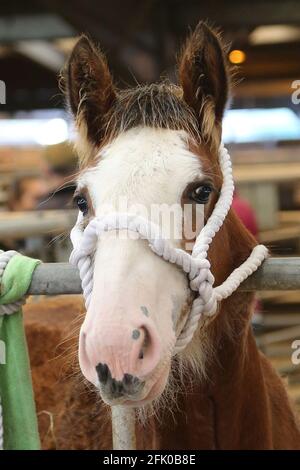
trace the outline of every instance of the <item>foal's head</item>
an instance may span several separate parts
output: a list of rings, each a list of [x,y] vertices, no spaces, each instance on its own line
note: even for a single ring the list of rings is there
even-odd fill
[[[75,197],[86,222],[91,218],[112,211],[128,211],[141,214],[160,226],[162,231],[174,246],[189,250],[196,236],[191,237],[189,246],[186,234],[178,236],[184,220],[197,231],[203,226],[195,223],[196,215],[203,211],[205,219],[211,211],[217,199],[222,180],[218,162],[218,149],[221,139],[221,122],[228,95],[229,79],[226,56],[218,36],[204,24],[200,23],[183,48],[178,68],[180,87],[164,82],[121,91],[115,88],[105,58],[86,37],[82,37],[75,46],[67,66],[66,77],[68,101],[75,117],[78,134],[77,146],[81,169]],[[121,403],[138,406],[157,398],[165,388],[169,374],[173,347],[190,311],[194,295],[190,289],[188,279],[184,272],[153,253],[145,240],[135,240],[126,233],[109,232],[99,240],[94,260],[94,285],[91,300],[80,334],[79,360],[82,371],[86,378],[98,387],[104,400],[111,404]],[[183,216],[174,217],[173,224],[164,224],[164,212],[152,210],[155,205],[167,209],[176,205],[187,209]]]

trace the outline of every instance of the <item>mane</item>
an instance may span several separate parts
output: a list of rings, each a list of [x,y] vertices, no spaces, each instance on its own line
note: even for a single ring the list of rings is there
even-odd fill
[[[106,135],[109,140],[115,137],[119,134],[137,126],[142,126],[178,130],[183,130],[195,137],[200,138],[196,118],[191,108],[186,104],[182,98],[182,90],[181,88],[166,81],[159,83],[143,85],[131,89],[121,90],[118,93],[117,99],[111,110],[106,127]]]
[[[183,93],[182,88],[165,80],[159,83],[140,85],[136,87],[122,90],[118,90],[115,100],[106,116],[105,122],[104,133],[100,148],[108,144],[120,134],[138,126],[184,131],[196,142],[201,143],[203,139],[202,140],[196,115],[193,110],[183,99]],[[88,130],[86,126],[83,113],[79,111],[77,118],[77,126],[79,133],[75,146],[79,156],[79,163],[81,168],[93,164],[94,158],[98,149],[91,145],[88,138]],[[84,99],[89,99],[86,95]]]

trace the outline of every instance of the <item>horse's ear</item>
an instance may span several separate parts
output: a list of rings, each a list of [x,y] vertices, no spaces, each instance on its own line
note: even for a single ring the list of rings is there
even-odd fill
[[[111,75],[104,56],[86,36],[82,36],[75,45],[63,74],[63,84],[69,106],[76,120],[76,124],[79,131],[80,137],[88,140],[87,144],[95,147],[99,146],[103,137],[106,121],[106,117],[114,102],[116,95],[113,84]]]
[[[221,123],[229,92],[229,83],[230,79],[227,55],[218,33],[215,32],[204,23],[200,21],[195,30],[188,39],[182,51],[179,62],[179,77],[180,83],[183,89],[183,97],[187,104],[194,109],[199,125],[199,129],[203,137],[206,141],[217,145],[221,135]]]

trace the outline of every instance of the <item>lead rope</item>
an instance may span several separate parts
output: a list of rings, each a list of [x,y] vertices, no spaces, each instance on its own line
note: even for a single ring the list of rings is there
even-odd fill
[[[17,254],[17,252],[12,250],[4,252],[3,250],[0,250],[0,287],[1,289],[2,280],[4,273],[6,267],[11,258]],[[9,315],[19,310],[19,309],[24,303],[24,299],[11,304],[0,305],[0,315]],[[0,394],[0,450],[3,450],[4,442],[3,416],[3,412],[1,398]]]
[[[113,213],[93,218],[83,231],[83,216],[80,212],[76,223],[71,232],[71,240],[74,247],[70,257],[71,264],[77,266],[79,270],[86,307],[88,309],[90,303],[93,287],[93,256],[95,252],[98,239],[103,233],[114,230],[126,230],[135,232],[140,238],[148,240],[149,246],[153,252],[160,256],[165,260],[181,267],[189,276],[191,290],[198,292],[198,296],[194,300],[191,311],[174,347],[173,355],[177,354],[183,350],[192,339],[195,332],[203,315],[210,317],[217,313],[218,302],[230,296],[246,278],[250,276],[261,264],[268,255],[268,249],[263,245],[257,245],[244,263],[233,271],[221,285],[214,287],[214,277],[211,272],[210,263],[207,257],[208,250],[213,238],[222,225],[232,203],[234,187],[230,157],[226,148],[221,144],[219,151],[219,159],[223,177],[223,183],[220,196],[209,219],[199,234],[197,238],[191,255],[180,248],[175,248],[162,236],[160,227],[139,215],[128,213]]]

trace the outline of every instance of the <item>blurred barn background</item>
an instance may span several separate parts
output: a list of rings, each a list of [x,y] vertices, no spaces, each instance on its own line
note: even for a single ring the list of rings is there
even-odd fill
[[[105,52],[117,83],[120,87],[158,80],[162,76],[176,80],[175,56],[187,33],[202,19],[220,28],[229,45],[229,59],[238,69],[238,80],[231,105],[225,116],[223,138],[232,153],[237,190],[236,210],[261,242],[267,244],[275,255],[300,256],[300,0],[212,0],[208,2],[192,0],[113,0],[107,1],[85,0],[11,0],[1,4],[0,23],[0,248],[14,248],[47,261],[64,261],[68,259],[69,243],[62,234],[67,234],[74,221],[75,211],[71,204],[76,159],[67,141],[73,138],[72,123],[64,108],[63,99],[58,87],[58,75],[79,34],[87,33]],[[291,343],[300,337],[300,292],[261,292],[254,321],[259,345],[273,361],[279,372],[286,378],[292,398],[300,404],[300,368],[291,362]]]

